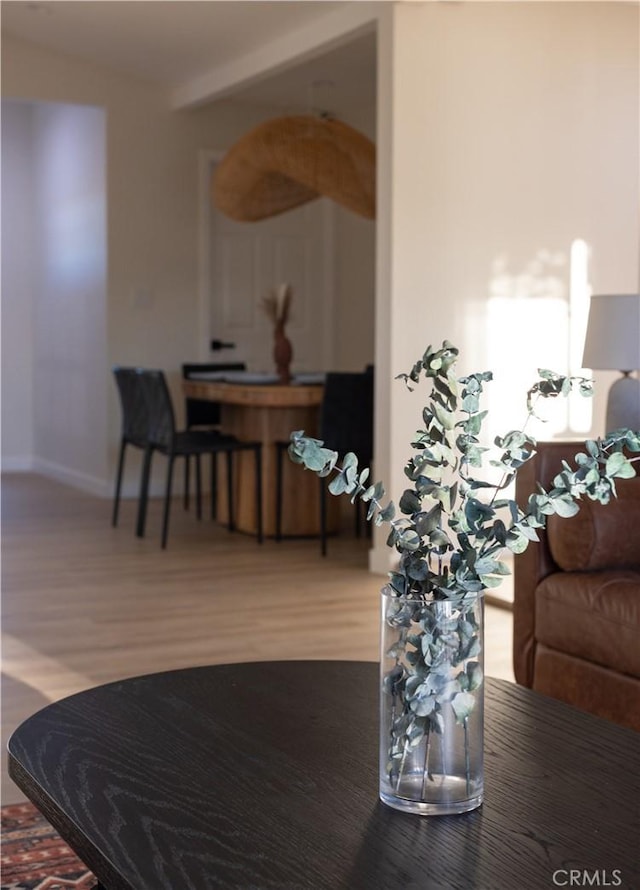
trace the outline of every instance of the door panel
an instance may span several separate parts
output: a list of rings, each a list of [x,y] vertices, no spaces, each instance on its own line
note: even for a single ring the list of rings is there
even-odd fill
[[[273,372],[274,366],[272,355],[273,341],[272,326],[260,304],[271,288],[283,283],[291,284],[293,293],[290,318],[286,332],[293,345],[292,371],[296,372],[326,370],[332,368],[333,268],[333,210],[327,199],[319,199],[295,210],[267,220],[251,223],[238,223],[214,211],[212,223],[210,338],[235,343],[235,349],[225,350],[225,359],[245,361],[249,370]]]
[[[221,241],[219,253],[220,271],[220,287],[218,292],[224,302],[223,316],[231,327],[241,330],[251,330],[255,322],[252,303],[246,300],[233,299],[233,294],[252,293],[254,286],[254,245],[243,234],[229,234],[225,233],[220,236]]]

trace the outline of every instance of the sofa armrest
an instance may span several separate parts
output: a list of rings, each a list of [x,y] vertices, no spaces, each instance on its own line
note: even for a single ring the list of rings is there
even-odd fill
[[[539,530],[540,543],[531,543],[525,552],[516,556],[514,560],[513,653],[514,674],[518,683],[531,687],[533,680],[533,669],[535,653],[535,590],[542,579],[558,569],[552,557],[545,531]],[[516,478],[516,499],[520,508],[524,511],[530,495],[535,492],[538,483],[549,489],[554,478],[562,468],[562,461],[566,460],[573,465],[575,455],[584,449],[584,442],[555,441],[538,443],[536,455],[521,468]]]
[[[525,552],[516,556],[514,562],[514,605],[513,662],[516,681],[525,686],[532,686],[536,643],[535,626],[535,592],[541,581],[552,572],[629,568],[640,567],[640,476],[635,478],[616,481],[618,500],[605,506],[585,499],[578,514],[568,519],[550,516],[546,531],[539,530],[540,543],[531,543]],[[552,487],[554,478],[561,471],[563,459],[575,467],[575,455],[585,450],[584,442],[568,442],[538,442],[536,455],[521,468],[516,479],[516,499],[520,508],[525,510],[529,496],[539,483],[547,490]]]
[[[579,512],[568,520],[554,514],[547,519],[547,539],[552,556],[561,571],[576,572],[624,569],[640,569],[640,477],[630,479],[616,480],[616,496],[607,505],[585,498],[581,500]]]
[[[531,688],[533,681],[533,667],[535,652],[535,592],[538,582],[555,568],[544,535],[541,531],[541,544],[530,544],[526,551],[515,556],[514,565],[513,640],[513,665],[516,682]],[[539,452],[521,468],[516,478],[516,500],[521,510],[525,510],[529,496],[535,490],[538,473]]]

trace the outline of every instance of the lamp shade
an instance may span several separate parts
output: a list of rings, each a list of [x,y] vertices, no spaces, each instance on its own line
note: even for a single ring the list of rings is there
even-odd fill
[[[627,372],[640,369],[640,294],[625,294],[621,295],[593,295],[591,299],[583,357],[583,368],[618,370]]]

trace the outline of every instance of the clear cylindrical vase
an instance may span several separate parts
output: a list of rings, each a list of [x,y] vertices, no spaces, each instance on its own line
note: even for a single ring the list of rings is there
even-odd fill
[[[382,590],[381,638],[380,749],[380,798],[387,805],[406,812],[427,815],[443,815],[467,812],[481,805],[483,798],[483,722],[484,700],[483,664],[484,592],[469,592],[447,599],[399,596],[388,586]]]

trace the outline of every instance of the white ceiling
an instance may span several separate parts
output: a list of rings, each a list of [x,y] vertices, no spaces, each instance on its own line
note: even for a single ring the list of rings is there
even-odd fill
[[[171,90],[186,86],[193,80],[298,28],[311,25],[349,3],[329,0],[278,0],[222,0],[89,0],[2,0],[2,32],[94,63],[103,67],[152,82]],[[355,105],[373,103],[375,95],[375,34],[366,34],[343,46],[243,89],[233,98],[283,107],[290,111],[304,111],[319,103],[338,114]],[[311,85],[318,82],[330,82],[333,86],[316,88]]]

